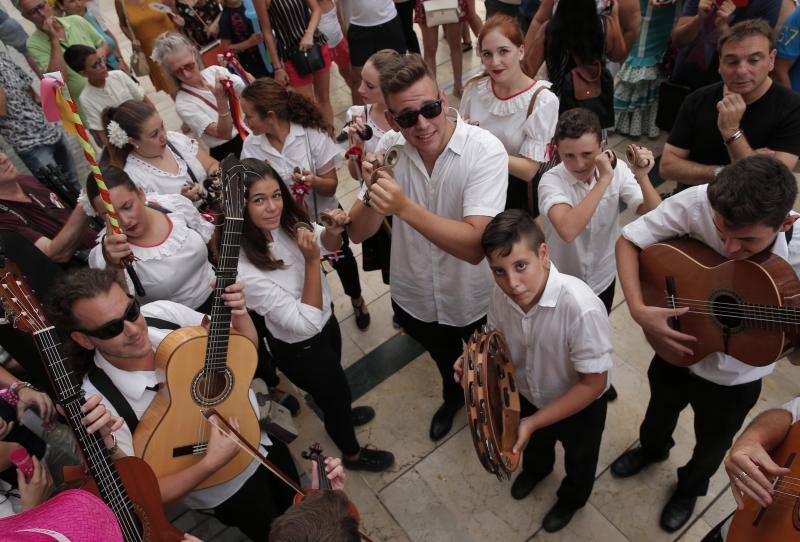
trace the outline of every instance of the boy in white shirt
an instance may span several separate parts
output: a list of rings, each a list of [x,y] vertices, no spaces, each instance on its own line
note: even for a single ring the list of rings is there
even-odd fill
[[[496,283],[489,306],[488,325],[504,333],[516,371],[523,417],[514,451],[523,453],[522,470],[513,483],[510,494],[516,499],[523,499],[553,470],[556,440],[564,446],[566,475],[557,492],[558,500],[543,519],[543,528],[549,533],[566,527],[576,511],[587,502],[593,486],[608,402],[602,397],[608,387],[608,373],[612,366],[612,350],[608,316],[598,298],[583,281],[560,272],[551,262],[542,232],[529,214],[516,208],[498,214],[485,229],[481,242]],[[455,366],[457,382],[461,379],[463,361],[460,357]]]
[[[143,100],[153,105],[151,101],[146,97],[142,88],[131,76],[120,70],[108,70],[105,58],[99,54],[93,47],[78,44],[68,47],[64,52],[64,58],[69,67],[87,79],[87,83],[79,97],[85,116],[84,120],[94,136],[104,146],[108,144],[102,120],[102,111],[109,107],[115,107],[128,100]]]
[[[613,168],[608,154],[602,151],[600,121],[595,113],[586,109],[576,108],[561,113],[554,136],[562,162],[542,176],[539,186],[539,206],[551,259],[564,272],[581,279],[598,295],[609,313],[614,296],[616,273],[614,245],[620,233],[619,218],[620,201],[641,215],[657,207],[662,200],[647,175],[654,165],[653,153],[645,148],[638,148],[638,164],[627,165],[619,159]]]

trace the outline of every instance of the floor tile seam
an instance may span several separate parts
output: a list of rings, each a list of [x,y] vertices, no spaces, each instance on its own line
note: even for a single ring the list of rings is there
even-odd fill
[[[391,510],[382,499],[379,493],[374,492],[375,498],[380,504],[382,508],[386,511],[389,516],[405,535],[410,542],[414,542],[414,540],[410,534],[399,520],[394,514]]]

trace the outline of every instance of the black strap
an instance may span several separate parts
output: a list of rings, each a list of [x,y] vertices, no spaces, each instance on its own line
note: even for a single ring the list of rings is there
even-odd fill
[[[175,330],[180,328],[181,326],[173,322],[159,318],[146,316],[145,319],[148,327],[152,327],[160,329],[164,329]]]
[[[93,364],[87,375],[93,386],[108,400],[118,413],[125,421],[132,435],[135,430],[139,421],[128,401],[124,397],[105,372]]]
[[[167,144],[174,154],[176,154],[185,164],[187,169],[187,173],[196,185],[198,181],[190,166],[187,161],[169,140],[167,138]]]
[[[792,224],[792,227],[784,232],[785,237],[787,245],[791,242],[793,236],[793,232],[794,224]]]

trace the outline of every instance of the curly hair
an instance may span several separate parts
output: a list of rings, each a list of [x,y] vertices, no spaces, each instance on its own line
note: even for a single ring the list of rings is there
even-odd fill
[[[102,124],[106,131],[110,121],[116,121],[129,137],[139,139],[142,134],[142,127],[153,115],[157,115],[158,111],[151,104],[138,100],[128,100],[115,107],[108,107],[102,111]],[[111,163],[123,168],[129,153],[133,150],[133,146],[129,143],[120,149],[111,144],[107,146],[111,159]]]
[[[279,119],[299,124],[305,128],[315,128],[331,136],[334,134],[333,127],[324,118],[322,114],[313,102],[304,96],[294,91],[286,89],[272,79],[266,78],[259,78],[243,90],[241,97],[250,103],[262,119],[266,117],[269,112],[274,112]]]

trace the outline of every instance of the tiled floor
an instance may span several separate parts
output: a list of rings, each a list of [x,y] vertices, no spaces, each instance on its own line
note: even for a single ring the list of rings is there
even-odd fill
[[[676,482],[675,469],[686,461],[693,447],[692,411],[683,413],[675,434],[676,446],[668,460],[653,466],[633,479],[618,480],[611,477],[608,467],[616,456],[635,444],[649,394],[646,371],[652,353],[636,323],[632,322],[619,287],[611,316],[615,354],[613,380],[621,397],[610,404],[594,492],[587,506],[577,514],[567,529],[552,536],[539,529],[542,518],[554,501],[554,493],[563,474],[562,464],[524,501],[514,501],[509,494],[510,483],[501,483],[481,469],[466,431],[464,413],[458,415],[453,431],[439,443],[432,443],[427,436],[429,418],[439,405],[439,375],[427,354],[423,354],[359,398],[355,404],[369,404],[377,410],[376,420],[358,431],[360,441],[395,452],[398,463],[388,472],[380,474],[348,473],[348,493],[361,511],[363,528],[373,540],[392,541],[573,541],[636,542],[668,540],[698,541],[734,508],[722,469],[713,477],[709,494],[700,500],[691,522],[680,532],[669,536],[657,527],[659,512]],[[398,333],[391,325],[390,298],[378,272],[361,273],[362,285],[373,323],[365,333],[357,329],[352,318],[352,309],[334,272],[328,275],[343,334],[343,364],[348,368]],[[762,394],[753,414],[782,403],[798,393],[797,368],[785,362],[765,381]],[[337,451],[313,411],[305,406],[296,421],[303,434],[291,447],[296,454],[316,439],[330,455]],[[243,535],[195,512],[183,514],[177,521],[206,540],[241,540]],[[332,96],[338,125],[342,124],[344,110],[350,102],[349,92],[338,75],[333,75]],[[447,92],[453,88],[447,45],[442,39],[438,53],[439,81]],[[353,201],[357,185],[342,168],[337,195],[347,210]],[[168,97],[161,93],[154,98],[170,129],[181,126]],[[463,55],[465,79],[478,71],[478,58],[471,52]],[[608,143],[623,155],[628,139],[614,135]],[[638,141],[660,153],[664,139]],[[110,0],[101,0],[110,20],[115,20]],[[633,218],[629,210],[622,214],[623,223]],[[360,264],[360,245],[352,247]],[[459,101],[451,96],[451,106]],[[484,2],[477,2],[480,12]]]

